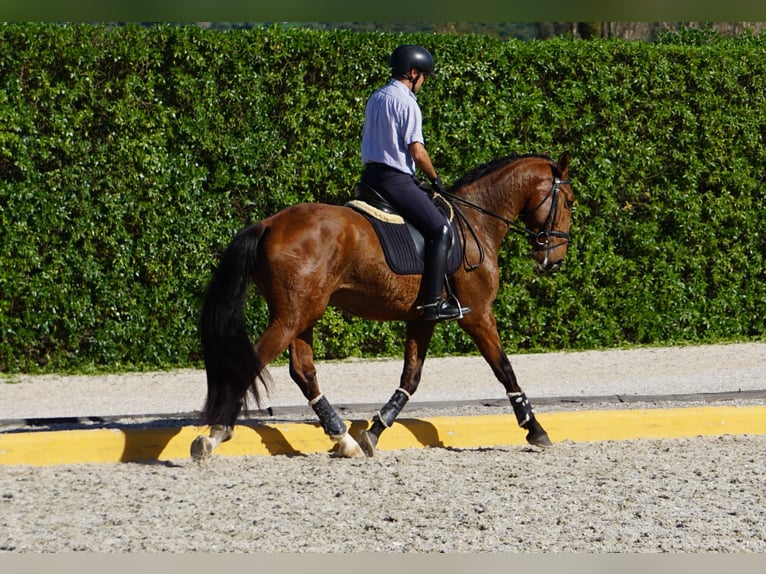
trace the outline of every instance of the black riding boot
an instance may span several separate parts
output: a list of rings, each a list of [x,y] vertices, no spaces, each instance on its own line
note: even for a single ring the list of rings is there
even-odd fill
[[[443,300],[442,295],[445,279],[448,253],[451,239],[449,227],[443,226],[439,234],[426,245],[425,256],[425,263],[423,277],[423,292],[425,301],[422,307],[424,311],[423,319],[433,321],[458,319],[470,312],[470,308],[457,306],[449,300]]]

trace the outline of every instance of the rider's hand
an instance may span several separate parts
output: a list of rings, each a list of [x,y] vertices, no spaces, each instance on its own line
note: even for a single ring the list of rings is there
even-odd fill
[[[436,178],[432,179],[430,179],[431,187],[435,193],[443,193],[444,191],[444,187],[441,178],[437,176]]]

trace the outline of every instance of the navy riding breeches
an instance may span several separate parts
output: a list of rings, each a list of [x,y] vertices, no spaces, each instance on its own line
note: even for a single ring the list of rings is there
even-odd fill
[[[434,239],[440,234],[443,227],[450,224],[441,211],[434,205],[431,199],[418,185],[414,177],[383,164],[372,163],[366,165],[361,178],[363,183],[373,188],[378,192],[409,222],[419,230],[427,241]]]

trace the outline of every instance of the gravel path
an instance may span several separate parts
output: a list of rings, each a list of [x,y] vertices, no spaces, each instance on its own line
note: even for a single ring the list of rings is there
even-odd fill
[[[417,553],[510,552],[679,552],[766,553],[766,436],[724,436],[669,440],[642,440],[595,443],[561,442],[546,450],[523,447],[381,451],[375,459],[345,460],[326,455],[214,458],[202,466],[187,459],[160,463],[133,463],[42,467],[0,466],[0,552],[305,552],[328,553],[367,552]],[[521,356],[512,359],[529,397],[558,395],[713,392],[766,388],[766,344],[754,344]],[[10,384],[0,384],[0,417],[93,415],[183,411],[198,408],[205,394],[199,372],[103,377],[14,377]],[[360,361],[319,366],[336,401],[387,401],[398,379],[399,362]],[[423,384],[425,399],[447,400],[503,396],[496,382],[471,358],[428,361]],[[280,404],[304,404],[292,384],[286,380]],[[414,397],[405,414],[418,412]]]
[[[606,396],[614,403],[615,397],[733,391],[766,390],[766,343],[753,342],[740,344],[512,355],[511,360],[521,386],[531,400],[547,397],[581,397]],[[17,418],[137,415],[193,412],[201,409],[206,393],[205,373],[199,369],[178,371],[81,376],[46,375],[42,376],[19,375],[0,378],[0,420]],[[420,385],[407,407],[408,413],[419,404],[440,401],[505,399],[504,392],[482,357],[427,358]],[[398,385],[402,364],[397,360],[359,360],[319,363],[317,368],[321,389],[334,405],[358,403],[385,404]],[[306,406],[306,402],[289,376],[286,364],[269,367],[276,385],[267,403],[274,407]]]

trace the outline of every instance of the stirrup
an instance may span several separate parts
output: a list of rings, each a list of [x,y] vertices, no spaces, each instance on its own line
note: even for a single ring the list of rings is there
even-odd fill
[[[456,306],[451,303],[449,299],[441,300],[418,307],[418,309],[423,309],[424,311],[422,318],[427,321],[444,321],[461,319],[472,310],[468,307],[461,307],[458,301]]]

